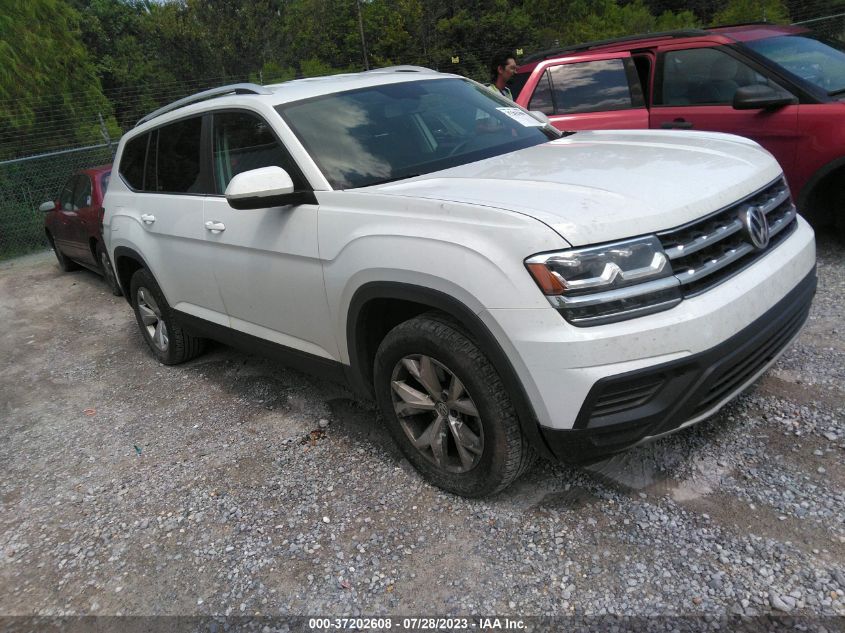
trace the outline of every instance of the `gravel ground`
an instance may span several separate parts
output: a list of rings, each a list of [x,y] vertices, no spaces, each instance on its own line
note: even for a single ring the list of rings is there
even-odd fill
[[[424,483],[392,445],[372,404],[358,401],[343,388],[222,346],[178,368],[159,365],[147,352],[127,303],[110,295],[98,277],[86,271],[61,274],[49,253],[0,264],[0,464],[0,616],[8,616],[132,615],[219,616],[220,631],[236,622],[231,616],[356,615],[572,616],[568,623],[606,624],[599,616],[653,616],[681,631],[683,621],[717,627],[727,617],[748,616],[751,623],[770,615],[809,618],[806,630],[845,629],[845,347],[841,309],[845,302],[845,247],[824,240],[819,247],[819,290],[810,319],[799,339],[753,389],[706,423],[586,469],[543,462],[497,498],[476,502],[454,497]]]

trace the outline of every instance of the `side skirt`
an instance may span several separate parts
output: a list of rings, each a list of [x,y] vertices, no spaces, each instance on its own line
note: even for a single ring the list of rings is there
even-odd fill
[[[342,363],[317,356],[291,348],[220,325],[180,311],[175,311],[180,323],[190,334],[200,337],[208,338],[241,350],[263,356],[295,369],[329,380],[349,386],[345,367]]]

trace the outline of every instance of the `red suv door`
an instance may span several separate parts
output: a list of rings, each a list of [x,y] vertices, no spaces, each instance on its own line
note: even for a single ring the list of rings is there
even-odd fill
[[[77,253],[77,257],[90,264],[97,264],[95,256],[91,248],[91,238],[98,235],[99,224],[98,207],[91,177],[86,174],[78,174],[75,178],[74,197],[73,206],[75,215],[70,222],[70,239],[74,242]]]
[[[681,44],[669,45],[658,48],[655,88],[649,124],[652,129],[688,129],[731,133],[753,139],[773,154],[786,172],[792,171],[796,158],[796,149],[799,136],[797,105],[788,105],[773,109],[735,110],[732,105],[737,88],[753,85],[766,85],[779,90],[784,89],[762,73],[763,69],[744,59],[725,46],[710,46],[699,42],[697,49]]]
[[[516,103],[530,110],[540,111],[548,115],[553,125],[562,130],[611,129],[648,128],[648,117],[639,80],[629,52],[596,55],[592,54],[569,57],[565,60],[547,60],[537,64],[516,99]]]

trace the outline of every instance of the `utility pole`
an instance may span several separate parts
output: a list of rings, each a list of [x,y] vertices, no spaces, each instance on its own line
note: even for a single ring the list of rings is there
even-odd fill
[[[365,70],[369,70],[368,56],[367,51],[364,33],[362,15],[361,4],[360,0],[356,0],[358,15],[359,26],[361,38],[362,52]]]

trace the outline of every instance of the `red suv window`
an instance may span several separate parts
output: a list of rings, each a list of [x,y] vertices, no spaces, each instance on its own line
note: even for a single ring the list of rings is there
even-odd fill
[[[555,112],[560,114],[571,113],[604,111],[626,109],[633,107],[627,74],[622,59],[607,59],[561,65],[549,68]]]
[[[663,65],[663,90],[655,104],[672,106],[685,105],[708,105],[731,104],[738,88],[753,85],[767,85],[777,88],[775,84],[753,69],[725,52],[714,48],[696,48],[670,51],[666,52]]]

